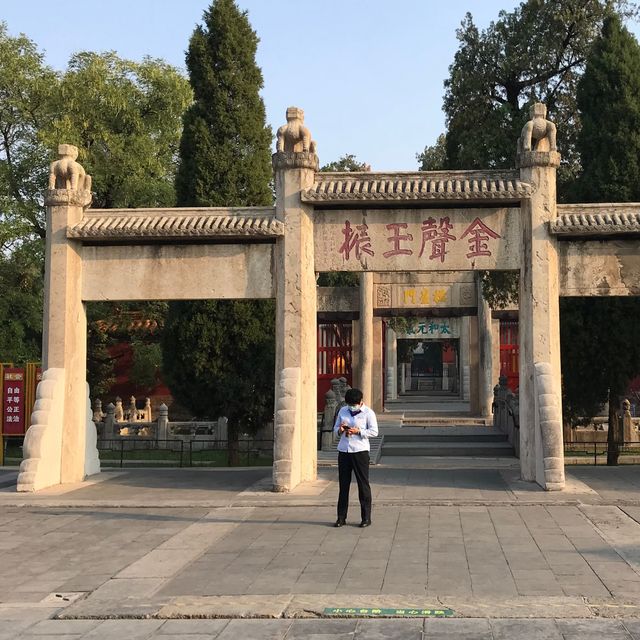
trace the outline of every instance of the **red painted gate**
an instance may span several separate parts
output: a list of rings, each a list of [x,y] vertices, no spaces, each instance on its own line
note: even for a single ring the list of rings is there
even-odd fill
[[[500,375],[506,375],[509,387],[513,392],[517,391],[519,384],[519,346],[518,321],[500,320]]]
[[[318,366],[317,364],[318,378],[317,385],[318,389],[317,402],[318,412],[324,408],[324,397],[330,386],[330,382],[333,378],[345,377],[350,386],[352,382],[352,323],[327,323],[318,325],[317,334]]]

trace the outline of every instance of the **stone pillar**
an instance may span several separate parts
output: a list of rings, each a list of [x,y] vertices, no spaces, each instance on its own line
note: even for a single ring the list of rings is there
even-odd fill
[[[359,366],[357,387],[363,392],[365,404],[372,405],[373,399],[373,377],[372,373],[374,356],[373,299],[373,272],[363,272],[360,276],[360,285],[359,289],[360,301],[359,309],[360,313],[359,320],[359,356],[358,360]]]
[[[373,318],[373,353],[372,372],[371,376],[372,380],[372,392],[370,400],[367,404],[377,412],[382,412],[384,408],[384,380],[383,357],[383,323],[382,318]]]
[[[521,181],[531,185],[533,193],[521,203],[522,237],[519,306],[520,330],[520,455],[522,479],[537,482],[547,490],[556,490],[564,488],[564,459],[562,433],[558,262],[557,241],[549,232],[549,228],[556,216],[556,171],[561,158],[555,147],[555,126],[546,120],[546,108],[541,104],[535,104],[531,111],[532,119],[524,126],[518,147],[518,157]]]
[[[478,338],[478,403],[479,415],[483,417],[491,417],[491,408],[493,397],[493,382],[492,375],[493,371],[492,334],[492,322],[490,306],[483,295],[481,278],[476,273],[477,299],[478,303],[477,310]]]
[[[396,333],[391,327],[387,326],[386,333],[386,400],[396,400],[398,387],[397,380],[398,369],[397,356],[397,338]]]
[[[82,247],[79,242],[67,238],[67,230],[82,220],[84,210],[91,202],[91,182],[80,165],[76,164],[77,149],[69,145],[60,145],[59,152],[61,159],[52,165],[49,189],[45,196],[47,222],[43,338],[43,370],[54,368],[64,370],[64,400],[60,483],[81,482],[85,476],[86,439],[88,427],[86,417],[86,375],[87,329],[85,307],[81,297],[82,277]]]
[[[159,448],[170,448],[167,441],[169,438],[169,427],[168,408],[166,404],[162,403],[159,407],[159,412],[157,422],[157,429],[156,436]]]
[[[315,143],[311,142],[308,130],[303,126],[303,111],[292,107],[287,110],[288,124],[278,130],[277,152],[273,156],[276,196],[276,217],[284,223],[285,235],[277,241],[275,253],[276,321],[276,381],[280,381],[276,388],[276,423],[274,429],[274,458],[273,473],[274,491],[289,491],[301,482],[315,479],[317,463],[317,347],[316,284],[314,266],[313,207],[302,202],[301,194],[312,186],[318,166],[318,159],[315,153]],[[297,403],[300,409],[294,413],[288,405]],[[299,398],[291,399],[294,392],[299,394]]]
[[[459,358],[460,364],[460,396],[463,401],[469,401],[470,397],[470,344],[469,337],[470,327],[469,316],[463,316],[461,320],[460,344],[460,354]]]

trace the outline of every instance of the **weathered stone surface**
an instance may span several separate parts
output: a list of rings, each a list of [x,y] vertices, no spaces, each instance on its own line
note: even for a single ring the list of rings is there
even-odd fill
[[[49,189],[64,189],[68,190],[90,192],[91,190],[91,177],[87,175],[83,167],[76,161],[78,156],[78,148],[69,144],[59,144],[58,149],[59,159],[50,164]]]
[[[565,478],[560,481],[558,469],[563,466],[563,452],[547,456],[547,466],[554,469],[553,479],[545,474],[544,442],[555,442],[554,428],[558,428],[560,443],[562,438],[562,415],[560,406],[553,422],[544,421],[537,409],[540,404],[536,387],[535,363],[547,363],[549,367],[545,395],[561,396],[559,306],[559,263],[557,241],[549,232],[550,223],[556,218],[556,170],[560,160],[559,154],[553,150],[555,139],[549,127],[536,129],[534,122],[532,135],[537,141],[530,152],[521,144],[520,155],[521,179],[535,187],[532,195],[523,201],[520,211],[522,219],[520,286],[520,455],[523,480],[536,481],[545,489],[561,489]],[[532,114],[534,121],[537,116],[533,109]]]
[[[286,115],[287,123],[279,128],[277,132],[277,152],[305,152],[316,153],[316,144],[311,138],[311,134],[309,130],[304,124],[304,111],[297,107],[291,107],[287,108]]]
[[[348,172],[342,173],[318,173],[312,186],[302,194],[303,202],[340,204],[351,201],[361,204],[399,201],[404,200],[433,202],[454,201],[464,201],[468,203],[492,201],[517,202],[531,193],[530,185],[523,183],[515,172],[471,171],[441,171],[443,172],[395,173]]]
[[[589,204],[569,204],[558,205],[558,216],[551,224],[550,229],[552,234],[573,237],[580,236],[601,236],[631,234],[640,235],[640,206],[636,203],[617,203],[613,204],[601,203]]]
[[[559,270],[560,296],[617,296],[640,295],[640,239],[633,238],[628,240],[613,239],[605,241],[592,240],[584,241],[575,240],[558,242],[560,265]]]
[[[67,237],[98,242],[132,240],[136,241],[157,239],[165,241],[171,238],[191,238],[195,239],[218,238],[275,238],[283,235],[284,228],[281,222],[275,218],[275,211],[273,207],[240,208],[134,209],[93,210],[88,212],[82,220],[67,230]]]
[[[140,245],[133,250],[127,246],[86,246],[82,248],[84,267],[84,276],[82,284],[82,296],[84,300],[221,299],[269,298],[274,296],[272,274],[273,244],[202,244],[176,245]]]
[[[17,491],[34,491],[60,483],[61,473],[62,427],[64,418],[65,370],[52,368],[44,371],[42,378],[36,389],[36,401],[31,419],[31,426],[28,430],[24,442],[24,459],[21,464],[17,484]]]
[[[487,269],[510,270],[519,269],[520,216],[518,209],[452,209],[425,212],[419,209],[363,209],[359,210],[315,210],[314,218],[315,271],[423,271]]]

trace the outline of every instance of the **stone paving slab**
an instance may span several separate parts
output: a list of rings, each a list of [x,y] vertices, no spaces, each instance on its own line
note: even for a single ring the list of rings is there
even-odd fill
[[[640,640],[640,619],[611,620],[589,619],[566,620],[562,619],[498,619],[471,618],[467,619],[416,619],[270,620],[248,619],[186,620],[124,620],[92,621],[90,625],[83,621],[48,621],[23,628],[14,628],[9,635],[0,629],[0,640],[122,640],[172,640],[362,640],[508,640],[599,640],[604,637],[614,640]]]
[[[0,506],[91,507],[198,507],[209,508],[235,506],[259,507],[266,506],[328,506],[334,503],[337,490],[337,469],[320,469],[317,482],[302,485],[289,494],[275,494],[269,491],[271,470],[267,468],[187,469],[131,469],[120,471],[106,471],[78,485],[66,485],[41,491],[36,494],[17,494],[14,488],[0,488]],[[379,505],[390,505],[402,501],[404,505],[455,504],[551,504],[566,505],[589,504],[614,504],[619,506],[640,507],[640,467],[632,466],[621,468],[595,467],[573,467],[567,470],[567,488],[561,492],[545,492],[537,484],[520,481],[518,468],[475,459],[463,460],[433,459],[407,465],[401,462],[373,467],[371,473],[374,501]]]

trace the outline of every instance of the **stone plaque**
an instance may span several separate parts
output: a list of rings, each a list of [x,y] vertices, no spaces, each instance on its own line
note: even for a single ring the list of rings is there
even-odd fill
[[[438,339],[442,340],[451,339],[458,339],[460,336],[460,318],[434,318],[432,319],[417,319],[407,328],[406,332],[401,333],[397,333],[397,338],[402,339],[410,338],[423,339]]]
[[[444,210],[408,209],[316,210],[314,216],[315,271],[379,271],[515,270],[520,268],[520,225],[519,208],[497,208],[493,209],[448,209]]]

